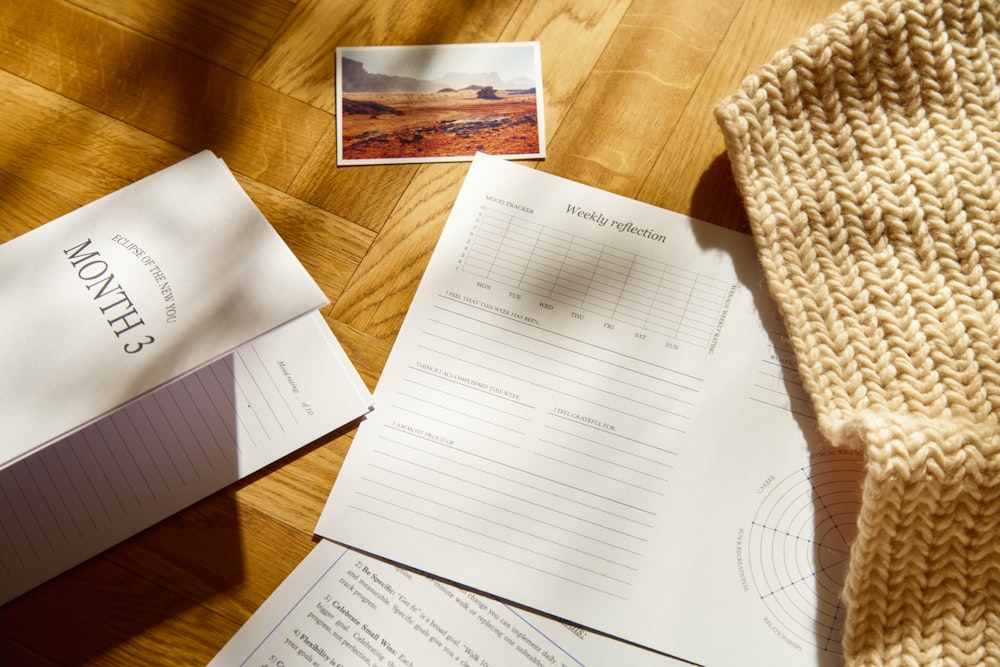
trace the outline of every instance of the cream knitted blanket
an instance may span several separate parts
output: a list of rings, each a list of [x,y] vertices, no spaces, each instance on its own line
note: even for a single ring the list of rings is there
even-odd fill
[[[769,285],[796,348],[801,376],[813,400],[822,432],[836,445],[863,448],[868,458],[862,508],[843,595],[849,611],[844,640],[845,659],[849,665],[1000,665],[1000,211],[1000,7],[997,2],[897,0],[853,2],[781,53],[716,108],[735,176],[744,199]]]

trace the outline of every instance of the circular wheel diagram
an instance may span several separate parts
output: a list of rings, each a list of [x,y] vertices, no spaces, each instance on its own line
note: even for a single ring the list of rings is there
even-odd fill
[[[863,459],[853,452],[814,457],[810,464],[768,484],[762,491],[762,500],[749,529],[747,554],[752,583],[775,624],[789,637],[831,653],[839,653],[845,612],[839,595],[844,583],[851,544],[857,532],[856,521],[861,502],[860,491],[864,470]]]

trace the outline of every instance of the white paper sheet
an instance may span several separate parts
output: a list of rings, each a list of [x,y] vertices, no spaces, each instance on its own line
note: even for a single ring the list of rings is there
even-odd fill
[[[0,469],[32,453],[131,400],[232,351],[240,345],[326,303],[326,297],[218,158],[206,150],[0,245],[0,391]]]
[[[453,664],[460,667],[504,667],[513,666],[578,667],[618,665],[633,667],[680,667],[686,663],[510,606],[481,595],[454,587],[322,540],[210,663],[218,667],[242,665],[281,665],[288,667],[384,665],[388,667],[436,667]]]
[[[200,499],[366,413],[371,405],[371,396],[319,312],[295,320],[210,365],[135,402],[0,472],[0,600],[1,604]]]
[[[690,660],[713,665],[837,664],[843,612],[837,596],[854,524],[861,464],[851,453],[823,451],[770,302],[762,287],[751,238],[494,158],[476,156],[375,391],[376,409],[359,430],[316,530],[323,536],[556,616]]]

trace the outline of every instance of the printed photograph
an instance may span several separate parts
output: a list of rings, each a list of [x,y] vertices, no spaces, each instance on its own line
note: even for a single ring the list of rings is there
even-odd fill
[[[336,77],[338,136],[338,164],[347,165],[469,160],[478,152],[513,159],[544,158],[544,135],[540,53],[537,41],[511,43],[370,47],[341,47],[337,49]]]

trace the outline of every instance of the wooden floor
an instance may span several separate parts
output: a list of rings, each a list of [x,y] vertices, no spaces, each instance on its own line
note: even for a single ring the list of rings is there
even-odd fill
[[[543,59],[547,158],[530,166],[723,225],[739,228],[744,218],[711,109],[750,72],[839,6],[838,0],[116,0],[0,0],[0,242],[15,236],[205,147],[221,156],[328,295],[327,320],[370,387],[374,386],[468,165],[464,163],[336,167],[334,49],[343,45],[422,44],[539,40]],[[347,428],[156,526],[0,608],[0,665],[104,664],[145,665],[201,664],[209,660],[313,546],[313,527],[354,433]]]

